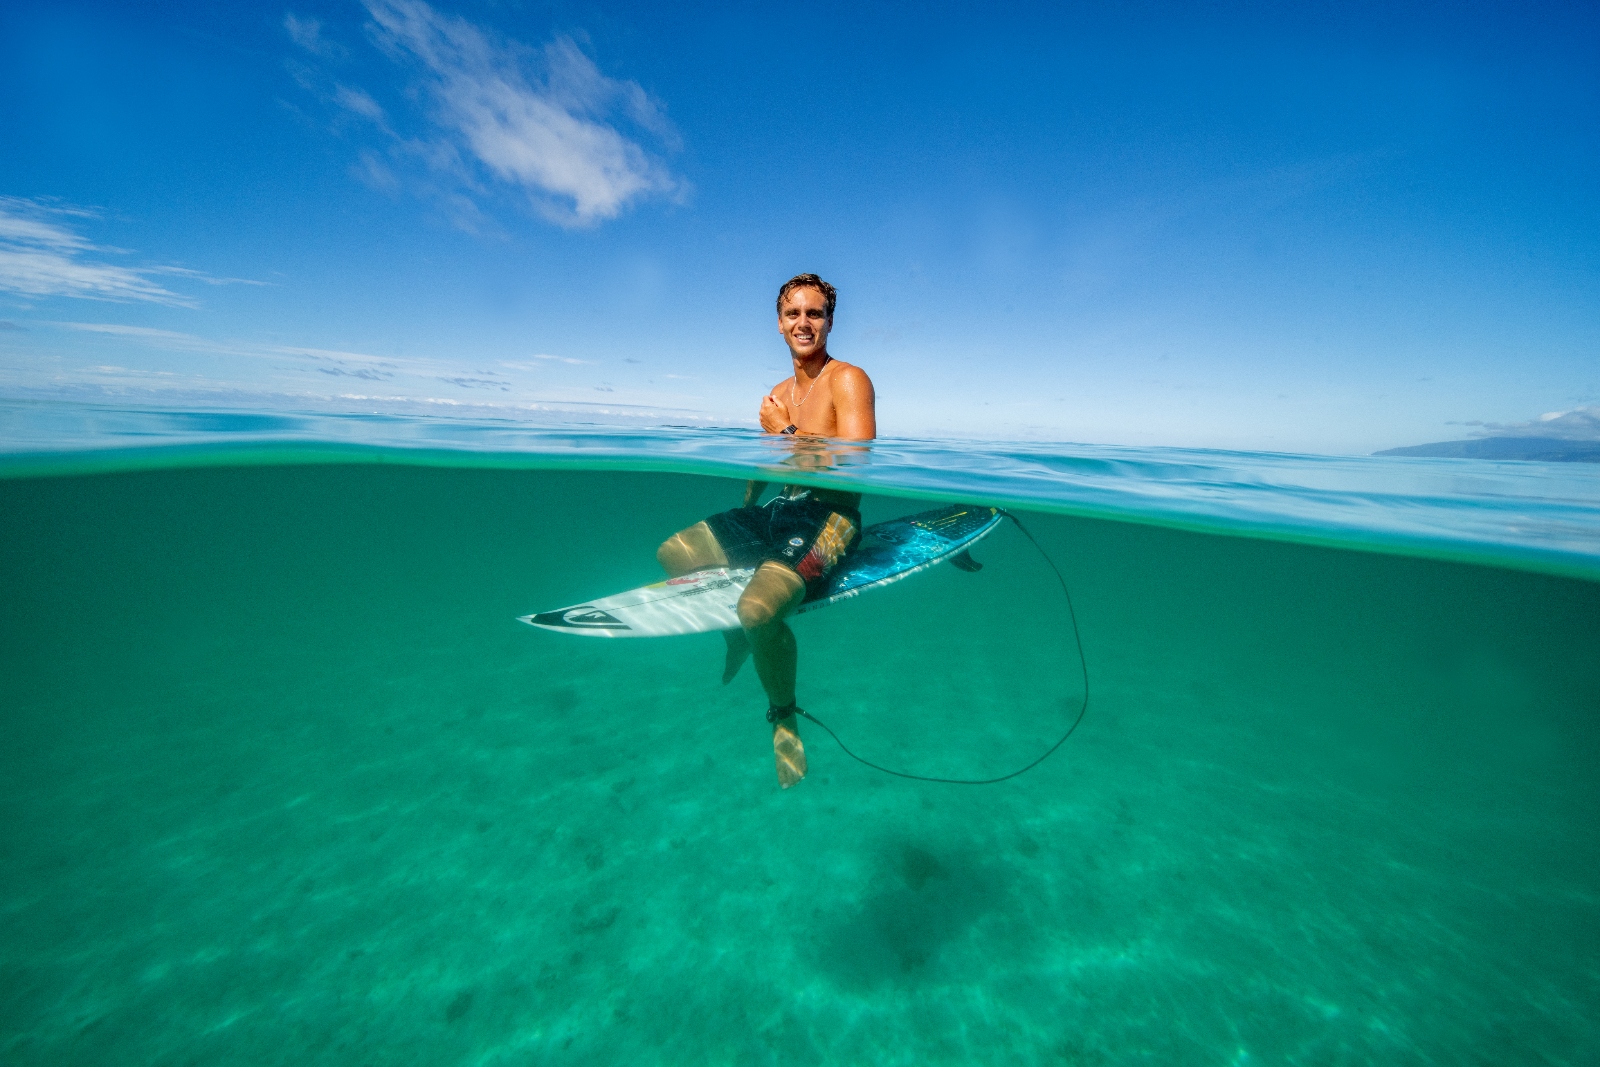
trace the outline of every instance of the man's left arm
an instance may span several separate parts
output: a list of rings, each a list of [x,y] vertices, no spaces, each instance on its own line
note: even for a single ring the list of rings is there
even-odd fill
[[[764,432],[771,434],[781,434],[792,422],[788,407],[778,396],[778,387],[774,387],[773,391],[764,397],[760,405],[758,417]]]
[[[858,367],[848,366],[841,368],[832,383],[832,395],[835,411],[836,437],[847,440],[872,440],[876,438],[875,391],[868,375]]]

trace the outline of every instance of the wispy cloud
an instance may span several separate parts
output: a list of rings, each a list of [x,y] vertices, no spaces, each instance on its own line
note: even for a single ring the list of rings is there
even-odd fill
[[[364,90],[343,85],[336,85],[334,99],[337,104],[361,117],[382,125],[386,125],[384,112],[381,106]]]
[[[213,276],[201,271],[175,266],[160,266],[140,269],[145,274],[176,276],[190,279],[214,286],[235,285],[266,286],[273,283],[251,279]]]
[[[1536,437],[1578,441],[1600,441],[1600,406],[1587,406],[1569,410],[1549,412],[1529,421],[1520,423],[1490,423],[1478,421],[1459,423],[1480,428],[1472,435],[1483,437]]]
[[[0,289],[29,297],[67,296],[119,302],[138,301],[180,306],[194,306],[194,302],[152,281],[149,275],[164,272],[160,269],[129,268],[104,261],[107,255],[125,254],[121,250],[97,246],[65,224],[62,219],[89,217],[88,211],[18,198],[0,196]]]
[[[388,165],[364,152],[357,175],[378,189],[395,185],[395,170],[420,172],[422,187],[444,180],[449,188],[436,191],[466,229],[481,227],[480,202],[497,188],[521,191],[537,213],[564,226],[588,226],[617,216],[634,203],[651,197],[682,199],[688,187],[645,142],[665,151],[677,150],[681,140],[660,104],[635,82],[607,77],[570,37],[559,37],[537,49],[499,38],[463,18],[441,14],[420,0],[363,0],[372,21],[368,33],[381,51],[414,76],[403,97],[425,102],[419,133],[403,133],[403,116],[391,116],[368,91],[323,77],[318,89],[333,106],[370,123],[387,138]],[[292,16],[285,24],[291,38],[309,53],[325,59],[331,54],[318,26]],[[315,80],[297,66],[297,80],[313,89]]]
[[[463,388],[470,389],[489,389],[509,392],[511,388],[510,384],[504,380],[463,376],[439,376],[437,380]]]
[[[323,37],[321,20],[307,17],[303,18],[290,13],[285,16],[284,26],[291,39],[304,50],[314,55],[326,57],[337,57],[346,54],[346,50],[341,46]]]
[[[145,302],[184,307],[196,307],[195,300],[166,288],[153,279],[157,277],[179,277],[212,285],[265,283],[244,279],[215,277],[196,270],[175,266],[124,267],[107,261],[106,257],[128,254],[125,250],[96,245],[65,222],[69,219],[94,219],[95,212],[45,201],[0,196],[0,289],[30,298],[63,296],[118,302]]]
[[[548,362],[557,362],[572,365],[591,365],[591,361],[540,353],[536,353],[527,358],[533,361]],[[537,362],[518,361],[501,361],[500,365],[509,368],[523,370],[537,369]]]
[[[122,337],[168,351],[227,356],[262,358],[298,357],[343,366],[354,364],[381,368],[409,362],[423,366],[433,366],[429,361],[407,361],[343,350],[266,344],[221,342],[184,332],[122,324],[76,322],[52,322],[47,325],[72,331]]]
[[[372,381],[386,381],[394,378],[394,372],[365,367],[352,370],[336,366],[314,368],[320,373],[331,376],[342,377],[349,377]]]
[[[451,358],[381,355],[356,351],[239,340],[218,340],[185,332],[121,323],[29,320],[26,327],[44,332],[43,347],[19,359],[6,356],[15,345],[0,345],[0,392],[16,396],[146,397],[151,402],[223,402],[247,406],[262,404],[279,409],[304,404],[341,410],[386,411],[438,410],[515,417],[566,411],[644,415],[651,413],[700,418],[699,397],[656,391],[618,390],[602,403],[592,398],[595,389],[612,394],[611,386],[589,380],[583,371],[561,365],[587,362],[542,353],[515,360],[466,364]],[[48,332],[59,330],[86,336],[62,349],[52,349]]]
[[[384,356],[346,350],[249,342],[219,341],[184,332],[124,324],[58,321],[42,323],[53,328],[122,338],[163,351],[277,361],[309,361],[315,371],[332,376],[344,376],[375,380],[389,380],[398,374],[470,388],[501,388],[517,384],[495,369],[480,367],[465,375],[461,366],[442,359]],[[588,361],[537,353],[527,361],[498,361],[498,366],[521,372],[546,371],[550,362],[588,366]]]

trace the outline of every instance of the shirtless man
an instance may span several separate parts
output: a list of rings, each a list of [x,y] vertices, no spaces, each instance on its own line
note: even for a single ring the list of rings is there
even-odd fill
[[[682,530],[659,547],[658,559],[671,577],[718,566],[758,567],[736,607],[742,630],[725,632],[728,646],[723,683],[730,681],[750,654],[768,698],[779,783],[785,790],[805,777],[806,760],[795,717],[796,641],[784,620],[841,560],[860,534],[859,494],[789,485],[764,506],[757,506],[766,482],[749,481],[742,506]],[[783,285],[777,298],[778,328],[792,355],[794,374],[774,387],[760,403],[759,418],[764,432],[865,441],[876,436],[875,399],[871,381],[862,369],[832,358],[826,350],[836,302],[835,288],[814,274],[800,274]]]

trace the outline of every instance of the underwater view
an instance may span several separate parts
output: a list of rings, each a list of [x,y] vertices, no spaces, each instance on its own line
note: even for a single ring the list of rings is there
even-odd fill
[[[376,0],[259,3],[2,0],[0,44],[0,1067],[1600,1067],[1600,170],[1600,2],[1448,4],[679,4]]]
[[[15,1065],[475,1063],[1585,1064],[1600,1053],[1600,468],[1449,460],[1347,460],[1127,450],[961,447],[886,441],[835,468],[794,472],[753,433],[562,431],[501,448],[512,432],[416,420],[379,430],[213,416],[10,410],[0,501],[0,659],[7,743],[0,747],[0,1059]],[[1036,760],[1084,713],[1069,740],[1031,771],[994,786],[931,785],[870,770],[805,721],[809,777],[779,790],[761,687],[748,667],[724,686],[718,634],[613,641],[533,629],[516,619],[660,580],[655,547],[676,530],[739,503],[746,477],[791,477],[859,489],[868,525],[950,502],[1004,506],[1017,516],[971,548],[980,571],[943,566],[791,620],[800,651],[798,699],[862,759],[923,777],[996,778]]]

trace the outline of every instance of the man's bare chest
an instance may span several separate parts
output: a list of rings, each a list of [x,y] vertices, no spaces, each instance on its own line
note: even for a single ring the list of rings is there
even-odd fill
[[[789,404],[790,419],[799,431],[819,434],[830,435],[836,430],[836,413],[829,381],[825,377],[815,382],[812,390],[793,388],[790,394],[794,397]],[[789,384],[792,388],[795,382],[791,379]]]

